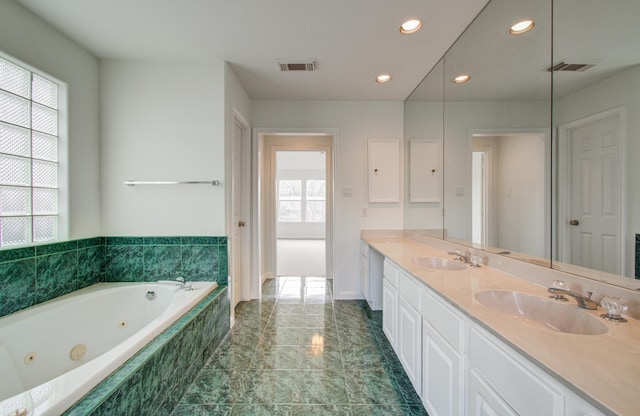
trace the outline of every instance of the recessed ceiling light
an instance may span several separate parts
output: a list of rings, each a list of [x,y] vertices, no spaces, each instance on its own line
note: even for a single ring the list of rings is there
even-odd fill
[[[391,76],[388,74],[381,74],[376,77],[376,82],[381,83],[386,83],[390,81],[391,80]]]
[[[404,34],[411,34],[416,32],[420,30],[422,26],[422,24],[421,20],[417,19],[412,19],[407,21],[406,21],[402,24],[400,28],[400,32]]]
[[[532,29],[535,25],[534,21],[530,20],[524,20],[515,24],[510,27],[508,32],[513,35],[517,35],[525,33]]]
[[[464,74],[457,76],[453,79],[453,82],[459,84],[464,83],[470,80],[470,75]]]

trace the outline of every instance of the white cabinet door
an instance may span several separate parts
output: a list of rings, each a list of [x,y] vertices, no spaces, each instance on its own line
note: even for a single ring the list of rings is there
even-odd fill
[[[469,374],[469,379],[467,395],[468,399],[467,404],[466,415],[471,416],[517,416],[518,414],[506,404],[506,402],[484,381],[480,375],[472,369]]]
[[[422,391],[421,386],[422,371],[421,362],[421,349],[422,341],[421,314],[403,296],[399,296],[398,311],[398,325],[397,340],[398,348],[397,353],[400,360],[417,393],[420,395]]]
[[[426,320],[423,320],[422,361],[423,359],[422,400],[429,415],[436,416],[455,416],[463,414],[464,402],[463,390],[464,376],[464,358],[447,343]]]
[[[387,279],[383,279],[383,331],[393,348],[397,352],[396,338],[397,322],[397,297],[398,299],[397,289],[391,285]]]
[[[395,139],[369,139],[368,144],[368,178],[369,202],[400,202],[400,197],[400,148],[399,141]]]

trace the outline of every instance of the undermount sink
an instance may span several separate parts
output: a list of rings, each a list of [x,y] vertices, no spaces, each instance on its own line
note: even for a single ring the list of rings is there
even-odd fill
[[[490,290],[480,292],[475,295],[476,299],[482,304],[498,312],[531,322],[559,332],[586,335],[598,335],[606,333],[608,329],[607,325],[595,317],[577,308],[576,304],[562,304],[556,301],[527,294],[509,291],[494,291]]]
[[[410,260],[415,264],[422,267],[434,269],[439,270],[464,270],[468,268],[468,266],[461,262],[448,259],[433,257],[415,257]]]

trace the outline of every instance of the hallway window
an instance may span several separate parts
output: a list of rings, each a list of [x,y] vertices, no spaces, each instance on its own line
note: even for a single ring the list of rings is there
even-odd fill
[[[59,194],[58,182],[59,160],[59,87],[57,83],[28,69],[0,57],[0,246],[7,247],[54,240],[58,240]]]
[[[326,215],[325,211],[326,187],[325,180],[286,180],[278,180],[278,222],[324,222]],[[302,212],[306,213],[303,218]]]

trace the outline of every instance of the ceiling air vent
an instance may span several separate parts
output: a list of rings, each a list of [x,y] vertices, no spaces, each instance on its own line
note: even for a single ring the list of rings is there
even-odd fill
[[[316,71],[316,60],[299,60],[297,61],[278,61],[278,64],[282,72],[295,71]]]
[[[556,72],[560,71],[565,72],[583,72],[596,65],[595,64],[579,63],[568,63],[563,61],[554,66],[547,68],[547,71],[552,72]]]

